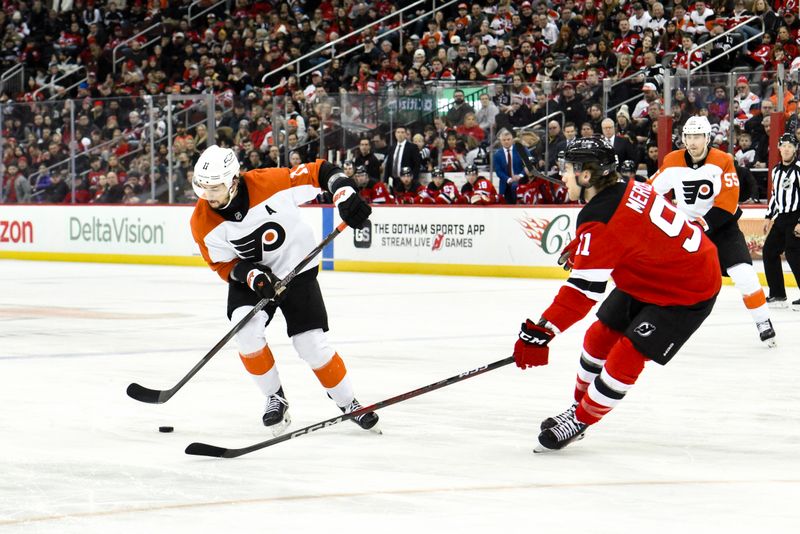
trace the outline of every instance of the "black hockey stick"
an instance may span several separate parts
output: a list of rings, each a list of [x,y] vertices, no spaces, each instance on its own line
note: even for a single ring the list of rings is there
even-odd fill
[[[377,410],[453,384],[498,368],[513,362],[515,357],[511,356],[456,375],[451,377],[370,405],[350,413],[337,416],[300,429],[294,432],[285,434],[247,447],[230,449],[202,443],[191,443],[185,450],[185,454],[226,458],[232,458],[244,455],[286,441],[297,438],[315,431],[335,425],[341,422],[351,420],[365,413]]]
[[[243,328],[251,318],[275,298],[272,299],[261,299],[208,353],[172,388],[165,390],[156,390],[144,387],[136,383],[131,383],[127,389],[127,395],[136,400],[147,403],[158,404],[166,402],[179,390],[214,356],[233,338],[235,334]],[[320,243],[290,272],[281,280],[277,282],[275,288],[277,297],[285,290],[287,286],[307,264],[311,261],[347,227],[346,223],[342,222]]]
[[[519,155],[528,174],[534,178],[538,178],[562,187],[566,187],[566,184],[560,180],[546,175],[538,171],[536,168],[532,158],[528,153],[527,148],[520,142],[518,141],[514,143],[514,148]]]

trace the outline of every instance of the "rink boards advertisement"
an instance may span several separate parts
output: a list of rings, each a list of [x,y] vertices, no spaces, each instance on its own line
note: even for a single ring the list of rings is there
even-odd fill
[[[368,226],[335,243],[335,270],[440,274],[501,276],[564,276],[564,271],[557,267],[556,261],[561,251],[574,236],[577,208],[553,207],[440,207],[436,206],[402,207],[374,207]]]
[[[486,276],[549,277],[563,278],[565,274],[556,261],[562,249],[574,236],[578,207],[499,206],[495,207],[457,206],[375,206],[368,225],[360,230],[347,230],[323,251],[322,268],[349,271]],[[205,265],[188,229],[193,206],[25,205],[1,205],[0,210],[0,258],[60,261],[80,261],[182,265]],[[745,235],[754,260],[760,260],[765,208],[748,208],[739,223]],[[309,206],[302,209],[304,219],[320,238],[332,231],[339,220],[337,210],[328,206]],[[760,261],[756,261],[757,270],[763,271]]]

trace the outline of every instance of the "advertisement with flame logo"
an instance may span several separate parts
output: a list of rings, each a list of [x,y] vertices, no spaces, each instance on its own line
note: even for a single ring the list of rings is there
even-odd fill
[[[573,236],[571,232],[571,220],[569,215],[565,214],[561,214],[552,219],[540,218],[531,216],[526,213],[522,218],[516,219],[526,237],[536,243],[545,253],[550,255],[557,254],[570,242]]]

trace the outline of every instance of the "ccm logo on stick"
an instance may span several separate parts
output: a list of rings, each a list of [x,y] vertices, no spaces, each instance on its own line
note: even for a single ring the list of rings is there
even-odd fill
[[[4,220],[0,220],[0,243],[20,243],[33,243],[33,226],[31,221],[18,221],[14,220],[10,221]]]

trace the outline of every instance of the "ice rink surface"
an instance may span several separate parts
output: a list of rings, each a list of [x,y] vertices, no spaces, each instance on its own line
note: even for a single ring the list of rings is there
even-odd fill
[[[779,348],[764,348],[735,288],[725,285],[712,316],[666,368],[651,363],[623,402],[579,442],[556,454],[532,454],[540,420],[569,406],[585,320],[554,340],[550,366],[522,371],[511,365],[381,410],[382,437],[347,422],[233,460],[186,456],[183,449],[193,440],[236,448],[271,438],[260,422],[263,398],[241,365],[232,343],[165,405],[144,405],[125,396],[130,381],[157,389],[173,386],[227,331],[224,282],[203,268],[1,261],[0,270],[0,532],[45,533],[396,532],[545,532],[797,532],[800,516],[800,396],[797,385],[800,350],[800,312],[773,311]],[[326,272],[320,275],[331,321],[330,339],[347,364],[359,399],[366,405],[509,356],[522,319],[538,318],[557,290],[559,281],[390,275]],[[338,414],[305,363],[295,355],[279,316],[267,330],[293,416],[293,430]],[[161,424],[176,427],[170,435],[156,431]]]

